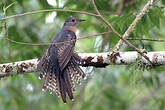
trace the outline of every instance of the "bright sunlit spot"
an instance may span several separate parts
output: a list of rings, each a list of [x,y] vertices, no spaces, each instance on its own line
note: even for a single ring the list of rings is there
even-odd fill
[[[57,6],[56,0],[47,0],[48,4],[53,6]]]
[[[63,0],[59,0],[58,2],[58,6],[56,1],[57,0],[47,0],[48,4],[55,7],[57,6],[60,8],[62,8],[64,5],[64,1]],[[53,22],[55,17],[56,17],[57,13],[55,12],[53,12],[47,16],[46,19],[46,23],[52,23]]]
[[[48,4],[53,6],[57,6],[57,4],[56,0],[47,0]],[[64,0],[60,0],[58,1],[58,5],[59,7],[57,8],[63,8],[64,6]]]
[[[57,13],[55,12],[53,12],[47,16],[46,19],[46,23],[53,23],[54,21],[55,16],[56,18]]]
[[[64,0],[59,0],[59,8],[63,8],[64,6],[64,2],[65,4]]]
[[[26,88],[27,90],[32,91],[33,91],[33,87],[32,84],[28,84]]]

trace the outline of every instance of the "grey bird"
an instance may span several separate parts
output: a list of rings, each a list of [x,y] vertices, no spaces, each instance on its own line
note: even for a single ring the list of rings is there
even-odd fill
[[[77,37],[76,37],[75,33],[78,25],[81,21],[86,21],[78,18],[79,17],[70,16],[65,22],[60,32],[54,37],[53,41],[49,47],[39,61],[38,65],[37,66],[37,70],[41,72],[39,76],[40,79],[45,78],[43,85],[42,90],[45,91],[48,89],[50,91],[50,95],[53,91],[56,91],[57,96],[61,96],[64,103],[68,102],[66,100],[67,94],[72,101],[74,100],[73,94],[73,91],[75,91],[75,83],[76,81],[79,85],[80,83],[80,79],[82,78],[86,78],[86,74],[83,72],[79,66],[79,64],[83,63],[82,59],[74,52],[75,45]]]

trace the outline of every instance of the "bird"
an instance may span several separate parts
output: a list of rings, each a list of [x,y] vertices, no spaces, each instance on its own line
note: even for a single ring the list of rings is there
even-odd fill
[[[76,40],[77,38],[75,33],[79,23],[86,20],[84,20],[79,18],[75,16],[70,16],[70,17],[66,19],[61,30],[57,33],[52,42],[41,58],[40,57],[39,62],[37,65],[37,70],[40,71],[41,71],[39,75],[39,79],[45,79],[43,83],[42,90],[43,91],[49,90],[50,94],[51,94],[55,91],[57,96],[61,97],[64,104],[68,102],[66,100],[67,96],[71,99],[70,100],[74,101],[74,98],[73,93],[75,90],[75,83],[80,84],[81,84],[80,80],[82,79],[86,79],[86,75],[83,71],[79,66],[81,64],[85,62],[78,56],[78,54],[74,51]]]

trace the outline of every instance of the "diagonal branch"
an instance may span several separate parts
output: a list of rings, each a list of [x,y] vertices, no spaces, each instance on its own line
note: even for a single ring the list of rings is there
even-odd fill
[[[83,59],[85,63],[80,65],[81,66],[89,66],[100,67],[104,67],[108,65],[127,65],[131,64],[136,63],[139,58],[140,58],[137,52],[133,51],[135,52],[121,52],[113,53],[115,52],[99,53],[79,53],[78,55]],[[21,61],[11,63],[1,64],[0,65],[0,77],[10,76],[12,75],[23,74],[32,72],[36,72],[36,68],[38,63],[38,59],[33,59],[29,60]],[[165,65],[165,51],[161,51],[163,52],[149,52],[146,54],[147,56],[152,62],[153,63],[157,65]],[[144,63],[146,64],[148,63],[146,59],[142,57],[140,60]]]
[[[149,0],[148,2],[144,7],[141,12],[137,15],[135,19],[132,23],[128,28],[124,34],[123,37],[125,40],[127,38],[133,29],[134,29],[137,24],[141,19],[144,15],[145,14],[146,14],[149,9],[152,5],[153,4],[153,0]],[[114,51],[120,50],[119,49],[122,45],[123,44],[123,40],[120,39],[119,41],[114,48]]]
[[[108,28],[110,28],[111,31],[115,34],[120,37],[122,37],[113,27],[109,22],[105,20],[103,16],[101,15],[96,6],[94,0],[91,0],[93,6],[95,10],[98,15],[99,18],[106,24],[107,24]]]
[[[10,16],[0,19],[1,20],[5,20],[11,18],[22,16],[27,15],[38,13],[48,12],[55,11],[70,12],[78,13],[82,14],[86,14],[87,15],[99,17],[106,25],[107,23],[107,25],[112,31],[114,33],[122,40],[129,46],[135,50],[139,53],[151,63],[151,62],[147,56],[140,50],[133,45],[129,42],[123,38],[122,37],[112,26],[109,22],[104,19],[98,10],[94,2],[94,0],[92,0],[92,3],[97,13],[97,14],[87,12],[83,11],[72,10],[60,9],[49,9],[36,11],[23,13],[24,14],[19,14]]]
[[[124,42],[129,46],[135,50],[147,60],[148,60],[148,63],[149,61],[152,66],[152,63],[149,59],[143,52],[144,51],[142,51],[134,46],[134,45],[129,42],[120,35],[113,27],[109,22],[105,20],[103,16],[101,15],[96,6],[94,0],[90,0],[92,1],[92,4],[95,10],[99,16],[98,16],[106,25],[107,23],[108,28],[111,30],[113,30],[111,31],[115,34]]]

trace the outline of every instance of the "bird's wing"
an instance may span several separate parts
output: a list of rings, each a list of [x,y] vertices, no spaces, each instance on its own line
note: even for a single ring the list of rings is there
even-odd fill
[[[76,36],[73,32],[69,32],[69,30],[65,35],[64,42],[63,43],[59,43],[55,46],[57,47],[58,60],[61,71],[62,70],[65,68],[69,61],[72,55],[73,55],[75,44],[76,40],[75,42]]]

